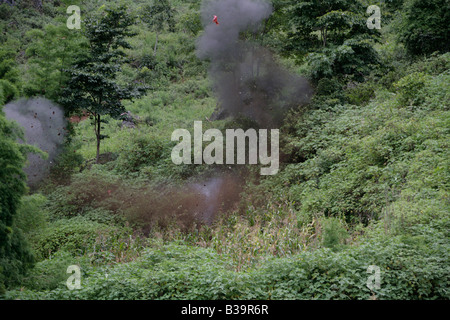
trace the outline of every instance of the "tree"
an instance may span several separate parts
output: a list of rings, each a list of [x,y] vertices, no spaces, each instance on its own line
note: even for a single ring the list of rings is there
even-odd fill
[[[88,18],[84,23],[86,29],[85,33],[89,44],[89,53],[71,68],[68,71],[70,78],[64,96],[60,101],[69,111],[85,110],[93,116],[94,126],[97,142],[97,149],[96,162],[99,162],[101,140],[108,136],[102,135],[102,124],[107,122],[101,116],[108,115],[117,119],[125,110],[121,100],[132,99],[141,96],[145,87],[120,86],[116,80],[116,76],[121,67],[127,60],[122,48],[131,48],[125,37],[136,35],[130,31],[130,27],[134,22],[134,18],[128,14],[125,5],[114,8],[106,8],[101,15]]]
[[[308,0],[304,1],[286,0],[281,7],[280,1],[274,1],[277,5],[275,14],[271,19],[271,27],[280,30],[285,35],[284,44],[284,53],[294,56],[300,60],[307,58],[310,65],[315,65],[312,76],[315,80],[333,75],[354,77],[358,80],[362,80],[364,75],[368,73],[370,65],[378,63],[376,52],[370,43],[378,39],[378,31],[367,27],[366,9],[359,1],[349,0],[326,0],[322,1]]]
[[[14,226],[14,219],[21,201],[21,197],[27,190],[25,182],[26,176],[22,168],[26,165],[26,155],[30,152],[35,152],[42,154],[37,148],[30,146],[18,143],[17,139],[24,141],[23,131],[18,126],[11,122],[7,121],[0,108],[0,293],[7,285],[17,282],[19,276],[25,273],[28,268],[32,265],[34,259],[26,241],[22,235],[20,230]]]
[[[0,106],[16,98],[18,98],[21,84],[20,81],[19,70],[17,64],[15,60],[15,52],[6,46],[0,49]]]
[[[175,29],[175,21],[173,16],[174,10],[170,4],[168,0],[156,0],[151,3],[145,6],[140,20],[144,21],[148,25],[150,29],[156,31],[156,37],[154,49],[154,55],[156,56],[158,41],[158,37],[160,32],[164,30],[167,25],[170,31],[173,32]]]
[[[450,47],[448,36],[448,23],[450,16],[450,4],[448,0],[431,0],[427,1],[415,0],[411,0],[406,2],[403,8],[403,18],[399,30],[400,39],[404,44],[409,53],[415,55],[430,54],[436,51],[445,52],[449,51]]]
[[[58,26],[51,24],[46,25],[43,29],[32,29],[26,34],[32,41],[26,49],[26,53],[29,67],[27,75],[28,79],[24,88],[24,92],[27,96],[40,95],[52,100],[56,101],[61,94],[63,88],[68,79],[68,74],[63,71],[70,67],[85,50],[85,44],[80,32],[68,29],[64,23]]]

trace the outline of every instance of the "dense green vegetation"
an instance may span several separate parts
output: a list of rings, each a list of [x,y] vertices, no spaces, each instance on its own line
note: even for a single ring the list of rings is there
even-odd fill
[[[50,174],[37,188],[29,191],[23,171],[27,153],[40,151],[16,142],[22,131],[0,111],[0,296],[5,299],[450,299],[449,135],[450,121],[450,56],[447,38],[448,2],[440,1],[392,0],[381,3],[382,29],[367,29],[367,1],[313,1],[271,0],[274,10],[259,32],[243,32],[241,36],[270,48],[279,63],[307,78],[315,89],[311,103],[289,111],[280,128],[281,167],[278,175],[262,177],[254,166],[204,166],[176,165],[171,162],[172,130],[182,127],[191,130],[194,121],[203,120],[203,129],[250,128],[254,123],[248,119],[209,120],[218,104],[208,71],[209,62],[196,57],[196,38],[202,34],[201,0],[133,1],[62,0],[46,1],[38,7],[34,1],[22,0],[13,5],[0,2],[0,105],[22,97],[43,96],[64,106],[67,117],[88,110],[94,115],[89,119],[70,125],[64,148]],[[233,172],[245,178],[239,201],[219,211],[213,224],[202,223],[185,208],[193,196],[188,186],[220,172]],[[66,8],[74,3],[82,7],[82,30],[66,28]],[[80,265],[82,274],[81,289],[68,290],[66,269],[71,265]],[[380,267],[381,287],[369,289],[367,268],[372,265]],[[133,127],[124,126],[123,111],[130,111]]]
[[[25,175],[22,169],[26,160],[26,154],[29,152],[42,152],[31,146],[23,145],[16,142],[16,138],[24,139],[22,130],[17,125],[6,120],[3,114],[0,112],[0,140],[1,166],[0,175],[1,179],[0,188],[1,202],[0,222],[0,293],[4,292],[5,286],[15,282],[27,271],[27,269],[34,261],[33,255],[28,244],[24,238],[23,231],[14,223],[21,201],[21,197],[26,190]]]

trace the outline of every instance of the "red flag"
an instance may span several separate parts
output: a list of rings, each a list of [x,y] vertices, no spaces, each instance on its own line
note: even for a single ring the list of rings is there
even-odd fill
[[[219,24],[218,19],[219,18],[215,15],[213,19],[213,23],[214,22],[218,25]]]

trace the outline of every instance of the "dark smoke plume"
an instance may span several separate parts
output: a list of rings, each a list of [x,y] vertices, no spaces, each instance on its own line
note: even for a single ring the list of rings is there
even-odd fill
[[[24,99],[9,103],[3,109],[8,119],[14,120],[24,128],[26,143],[37,147],[48,154],[48,158],[44,160],[40,155],[32,154],[28,154],[28,165],[24,170],[27,175],[29,187],[33,187],[48,175],[49,171],[61,149],[62,144],[64,139],[66,122],[63,110],[48,100],[43,98],[35,98],[26,100]]]
[[[277,64],[271,52],[267,49],[242,37],[242,32],[249,34],[256,34],[261,28],[262,21],[270,16],[272,11],[271,3],[261,0],[204,0],[202,8],[202,19],[205,29],[197,44],[197,55],[203,59],[208,59],[211,63],[209,72],[214,82],[215,90],[218,95],[220,110],[219,118],[230,116],[234,117],[241,116],[249,117],[263,126],[278,126],[283,118],[286,111],[291,108],[306,104],[312,94],[311,88],[305,79],[289,72]],[[216,14],[219,24],[215,24],[212,20]]]

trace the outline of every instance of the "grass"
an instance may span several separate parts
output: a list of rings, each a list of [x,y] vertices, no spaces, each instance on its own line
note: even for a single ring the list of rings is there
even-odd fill
[[[124,127],[120,128],[121,120],[115,120],[108,116],[104,117],[110,123],[104,126],[103,134],[110,137],[101,141],[101,153],[112,152],[119,152],[123,146],[138,132],[140,134],[151,134],[159,136],[168,141],[171,141],[171,135],[174,130],[179,128],[192,129],[194,121],[204,121],[211,116],[216,106],[216,100],[210,97],[206,97],[202,99],[195,99],[187,95],[183,95],[178,92],[180,85],[175,84],[169,88],[173,90],[161,90],[151,93],[147,96],[135,101],[126,103],[125,106],[133,115],[137,116],[142,120],[150,118],[153,124],[151,127],[144,123],[139,124],[137,128],[133,129]],[[82,155],[85,159],[91,159],[95,158],[96,152],[96,140],[94,131],[90,119],[75,125],[75,129],[76,135],[73,142],[82,146],[77,152]],[[204,86],[205,80],[190,80]]]

